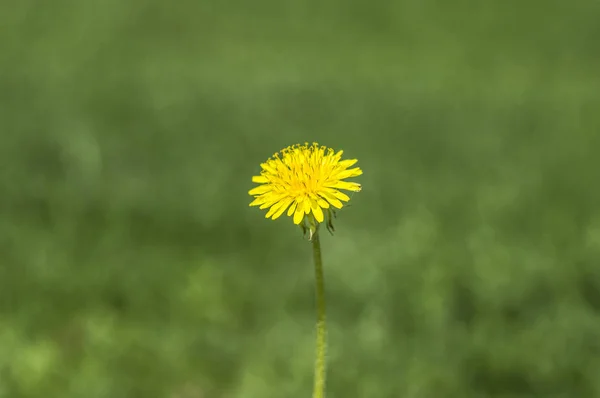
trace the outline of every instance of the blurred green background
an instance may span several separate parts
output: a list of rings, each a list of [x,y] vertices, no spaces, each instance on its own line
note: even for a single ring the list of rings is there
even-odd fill
[[[600,3],[593,1],[290,0],[220,1],[97,0],[3,1],[0,5],[0,398],[266,398],[309,397],[311,392],[315,323],[311,248],[288,218],[264,220],[264,212],[248,207],[251,179],[267,156],[292,143],[316,140],[360,160],[362,190],[338,216],[336,236],[323,235],[330,331],[328,397],[600,397],[600,157]]]

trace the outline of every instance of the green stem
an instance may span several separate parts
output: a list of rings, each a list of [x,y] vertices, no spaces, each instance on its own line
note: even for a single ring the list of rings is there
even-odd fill
[[[324,398],[325,394],[326,364],[326,309],[323,270],[319,234],[315,233],[312,238],[313,253],[314,257],[315,271],[316,295],[317,317],[316,355],[315,368],[313,398]]]

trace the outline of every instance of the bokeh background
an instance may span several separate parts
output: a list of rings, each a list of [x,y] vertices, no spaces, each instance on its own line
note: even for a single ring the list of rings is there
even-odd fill
[[[249,207],[250,177],[258,172],[260,162],[290,143],[319,141],[360,160],[363,189],[338,216],[336,236],[323,235],[330,332],[328,397],[436,398],[447,397],[600,397],[600,158],[600,2],[589,0],[558,1],[272,0],[174,1],[140,0],[1,1],[0,6],[0,398],[279,398],[311,396],[314,347],[314,296],[311,248],[288,219],[264,220],[264,212]]]

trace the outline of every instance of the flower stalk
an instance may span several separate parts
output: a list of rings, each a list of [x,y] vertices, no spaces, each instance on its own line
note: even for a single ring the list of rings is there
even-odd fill
[[[294,224],[300,226],[304,235],[308,234],[308,240],[312,242],[315,270],[316,304],[317,311],[316,334],[316,353],[313,398],[324,398],[325,394],[327,333],[326,326],[326,311],[323,270],[319,232],[320,223],[325,224],[328,231],[333,234],[334,229],[333,222],[337,209],[342,209],[351,198],[340,190],[359,192],[362,188],[360,183],[345,181],[346,179],[362,175],[361,167],[352,167],[357,163],[356,159],[342,160],[343,150],[336,151],[316,143],[311,144],[293,145],[278,152],[261,164],[260,175],[252,176],[252,181],[258,185],[247,192],[254,198],[249,206],[258,206],[261,210],[267,210],[265,217],[275,220],[284,214],[291,218]]]
[[[320,241],[318,232],[311,237],[312,244],[315,270],[316,303],[317,311],[316,336],[316,356],[314,374],[314,381],[313,398],[324,398],[325,394],[326,368],[326,352],[327,344],[326,339],[327,335],[326,322],[326,303],[324,285],[324,277]]]

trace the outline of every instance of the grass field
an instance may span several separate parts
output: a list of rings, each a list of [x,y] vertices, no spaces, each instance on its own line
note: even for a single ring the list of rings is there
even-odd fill
[[[251,180],[263,160],[292,143],[319,141],[359,160],[363,189],[338,216],[336,236],[322,236],[330,330],[328,397],[420,398],[445,397],[600,397],[600,157],[600,2],[588,0],[570,2],[357,0],[224,1],[58,0],[51,2],[21,1],[0,3],[0,398],[287,398],[311,396],[314,347],[313,272],[310,247],[289,219],[264,220],[264,213],[249,207]]]

